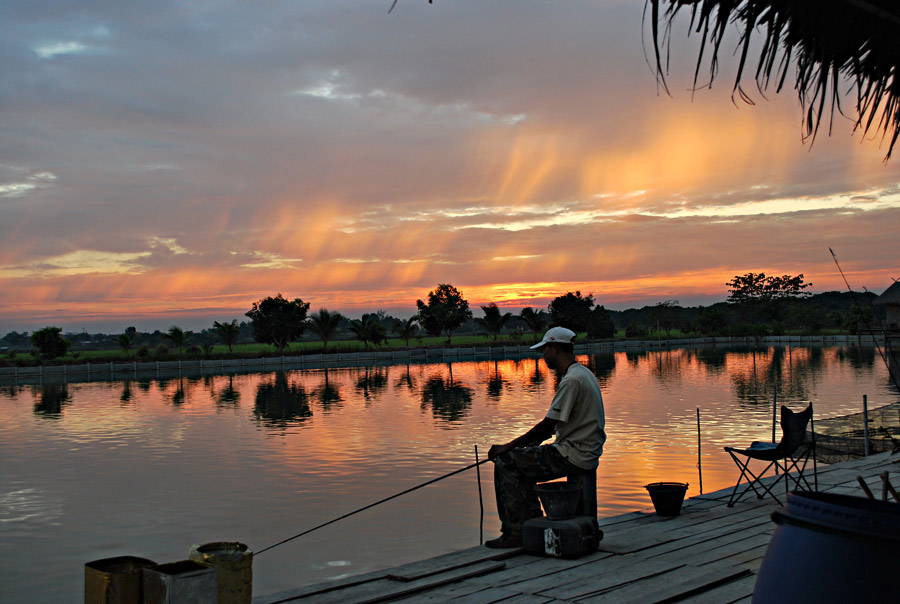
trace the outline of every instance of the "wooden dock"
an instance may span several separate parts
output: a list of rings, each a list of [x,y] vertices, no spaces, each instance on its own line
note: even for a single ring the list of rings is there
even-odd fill
[[[779,506],[769,498],[759,501],[751,492],[731,509],[726,505],[731,488],[686,500],[680,517],[666,518],[640,511],[599,520],[605,535],[596,553],[572,560],[535,556],[520,550],[493,550],[480,546],[410,564],[252,599],[254,604],[297,602],[349,604],[373,604],[381,602],[451,602],[462,604],[626,603],[692,602],[721,604],[751,601],[756,575],[775,527],[769,515]],[[818,490],[865,497],[857,477],[862,476],[876,497],[882,496],[882,473],[886,471],[895,487],[900,480],[900,456],[883,453],[858,460],[818,467]]]

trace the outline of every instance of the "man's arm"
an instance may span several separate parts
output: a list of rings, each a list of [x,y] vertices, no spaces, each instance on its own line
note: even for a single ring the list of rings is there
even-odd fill
[[[488,454],[488,459],[493,460],[498,456],[514,448],[535,444],[539,444],[554,434],[557,421],[545,417],[527,432],[506,444],[495,444],[490,447]]]

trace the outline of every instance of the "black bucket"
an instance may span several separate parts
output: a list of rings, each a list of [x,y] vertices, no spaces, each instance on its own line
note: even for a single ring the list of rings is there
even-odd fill
[[[689,483],[668,482],[656,482],[644,486],[648,491],[657,514],[658,516],[679,516],[685,496]]]
[[[582,487],[564,482],[554,482],[536,485],[535,490],[549,519],[562,520],[574,517],[576,512]]]
[[[777,525],[762,562],[754,589],[753,604],[781,602],[815,602],[819,604],[889,601],[897,589],[896,553],[900,547],[900,504],[826,492],[793,492],[788,495],[786,506],[772,513],[772,519]]]

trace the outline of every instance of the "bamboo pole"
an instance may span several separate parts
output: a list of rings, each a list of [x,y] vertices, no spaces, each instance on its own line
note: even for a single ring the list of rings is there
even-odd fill
[[[699,491],[701,496],[703,494],[702,471],[702,463],[701,440],[701,434],[700,411],[699,406],[697,409],[697,425],[698,459],[697,465],[699,477]]]

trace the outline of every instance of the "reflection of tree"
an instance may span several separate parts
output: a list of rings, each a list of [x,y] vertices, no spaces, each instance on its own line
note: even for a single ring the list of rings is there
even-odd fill
[[[388,384],[388,373],[386,367],[378,367],[372,368],[366,367],[362,375],[357,379],[356,389],[364,398],[367,402],[378,396]]]
[[[802,349],[802,354],[796,356],[794,349],[787,347],[773,347],[768,349],[761,350],[754,348],[743,354],[743,360],[751,363],[736,363],[737,367],[730,375],[736,397],[742,402],[754,404],[771,401],[774,395],[782,401],[809,399],[808,381],[821,371],[825,361],[822,350],[813,348]]]
[[[0,394],[4,394],[12,398],[16,397],[20,392],[24,391],[24,386],[19,385],[15,384],[0,384]]]
[[[645,350],[626,350],[625,355],[626,359],[630,365],[634,367],[638,367],[643,359],[648,358],[649,352]]]
[[[292,424],[301,424],[313,415],[307,401],[307,394],[301,385],[289,384],[285,371],[277,371],[273,383],[261,383],[257,390],[253,415],[267,427],[284,428]]]
[[[503,377],[499,369],[499,361],[494,361],[494,372],[488,376],[487,387],[487,393],[488,397],[498,401],[501,398],[504,388],[508,386],[508,382]]]
[[[170,399],[171,403],[177,407],[182,405],[186,400],[186,393],[185,386],[183,378],[179,377],[177,381],[175,390],[172,394]]]
[[[717,374],[726,368],[726,362],[728,351],[718,348],[703,348],[701,349],[692,351],[692,356],[700,363],[706,367],[711,374]]]
[[[140,390],[145,393],[149,392],[152,385],[152,380],[144,378],[145,379],[139,379],[137,383]]]
[[[238,405],[240,397],[240,393],[234,386],[233,380],[234,376],[229,374],[227,385],[224,387],[215,395],[216,405],[220,407],[233,407]]]
[[[850,365],[855,369],[868,369],[873,366],[875,359],[875,349],[871,347],[860,347],[855,346],[848,348],[839,348],[836,353],[836,358],[842,361],[849,361]]]
[[[343,399],[337,387],[331,384],[329,381],[328,369],[324,370],[324,381],[322,385],[316,389],[314,395],[323,408],[326,412],[332,404],[343,402]]]
[[[653,374],[662,384],[671,383],[676,383],[680,380],[681,374],[683,357],[680,351],[674,352],[669,349],[664,351],[659,351],[653,354],[654,365],[653,366]]]
[[[616,365],[615,353],[600,353],[589,355],[586,362],[586,366],[595,374],[601,386],[605,385],[614,373]]]
[[[452,368],[448,379],[438,376],[432,376],[424,383],[422,391],[422,408],[431,407],[433,417],[447,422],[459,421],[467,415],[473,396],[473,390],[466,385],[453,382]]]
[[[61,417],[63,408],[71,403],[71,397],[66,383],[61,382],[42,383],[41,390],[40,399],[34,406],[34,413],[45,418],[54,419],[58,419]]]
[[[133,394],[131,384],[131,380],[124,380],[122,384],[123,388],[120,397],[120,402],[124,404],[130,403],[133,397]]]
[[[402,386],[406,386],[409,392],[414,392],[416,385],[414,380],[411,374],[411,370],[410,365],[406,365],[406,369],[404,373],[398,378],[395,384],[395,387],[398,388]]]
[[[539,362],[540,364],[540,359],[534,358],[534,369],[529,379],[531,385],[537,387],[545,381],[545,375],[541,372]]]

